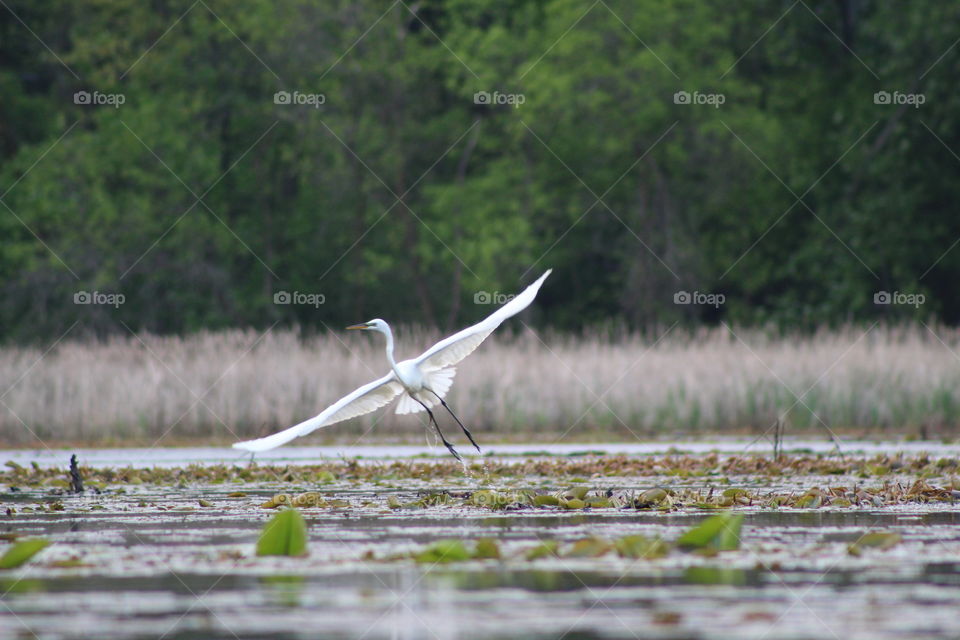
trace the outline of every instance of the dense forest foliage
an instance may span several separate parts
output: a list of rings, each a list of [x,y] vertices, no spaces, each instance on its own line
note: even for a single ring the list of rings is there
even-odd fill
[[[167,333],[281,323],[320,328],[376,317],[448,328],[482,317],[501,293],[514,292],[549,266],[555,270],[536,307],[542,323],[568,330],[606,322],[640,329],[680,321],[806,328],[879,319],[960,320],[956,284],[960,277],[960,180],[960,4],[934,1],[820,0],[723,2],[719,0],[364,1],[250,0],[7,0],[0,10],[0,337],[7,341],[55,338],[71,327],[101,335],[133,329]],[[890,305],[876,295],[899,292]],[[680,292],[700,294],[687,305]]]

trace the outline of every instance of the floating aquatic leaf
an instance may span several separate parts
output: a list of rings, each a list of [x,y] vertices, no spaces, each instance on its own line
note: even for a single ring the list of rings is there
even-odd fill
[[[499,559],[501,556],[498,543],[493,538],[482,538],[477,540],[473,557],[477,559]]]
[[[581,499],[574,498],[567,500],[561,500],[559,505],[565,509],[572,510],[583,509],[587,504]]]
[[[293,497],[291,501],[294,506],[303,507],[308,507],[327,506],[326,502],[317,492],[307,492]]]
[[[684,533],[677,541],[678,546],[690,549],[710,549],[719,551],[739,549],[740,543],[740,532],[744,516],[742,514],[722,513],[708,518],[698,525]]]
[[[808,493],[798,499],[794,506],[797,508],[819,508],[822,504],[822,498],[819,494]]]
[[[560,504],[560,500],[556,496],[552,495],[538,495],[534,497],[534,504],[537,506],[557,506]]]
[[[200,499],[198,502],[199,506],[204,507],[211,507],[214,505],[209,501],[204,499]]]
[[[902,540],[901,534],[890,532],[870,532],[862,535],[852,544],[848,548],[848,552],[852,555],[859,556],[864,548],[875,548],[881,550],[886,550],[898,545]]]
[[[265,526],[257,543],[256,556],[301,556],[307,554],[307,530],[306,525],[300,513],[295,509],[288,509],[276,514]]]
[[[546,557],[556,557],[559,544],[557,540],[543,540],[535,547],[529,550],[526,554],[526,560],[534,560]]]
[[[668,499],[668,493],[663,489],[659,488],[655,488],[643,492],[637,498],[635,504],[638,508],[642,508],[659,505],[659,504]]]
[[[262,508],[277,508],[281,506],[291,506],[292,502],[291,497],[287,494],[277,494],[269,500],[261,505]]]
[[[414,560],[419,563],[432,564],[456,562],[469,560],[472,556],[460,540],[443,540],[433,544],[424,550],[413,555]]]
[[[652,538],[641,535],[630,535],[618,539],[614,541],[614,546],[616,550],[621,557],[632,558],[641,558],[650,559],[664,557],[669,553],[669,545],[658,538]]]
[[[613,506],[611,502],[608,498],[596,496],[594,497],[588,497],[586,500],[586,506],[593,508],[609,508]]]
[[[13,544],[0,558],[0,569],[11,569],[19,567],[28,561],[35,555],[50,544],[48,540],[41,538],[34,538],[22,540]]]
[[[575,543],[565,555],[566,557],[581,558],[589,558],[602,556],[611,550],[612,546],[610,542],[601,538],[592,537],[580,540]]]
[[[575,499],[583,500],[586,496],[590,488],[583,486],[577,486],[575,487],[571,487],[558,493],[557,497],[562,500],[564,499],[568,500]]]

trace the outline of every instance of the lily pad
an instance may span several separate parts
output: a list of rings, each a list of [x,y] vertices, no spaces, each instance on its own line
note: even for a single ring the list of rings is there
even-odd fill
[[[684,533],[676,542],[679,547],[690,549],[710,549],[720,551],[739,549],[740,543],[740,532],[744,516],[742,514],[722,513],[715,516],[711,516],[698,525]]]
[[[430,564],[440,564],[470,560],[472,556],[460,540],[442,540],[431,545],[424,550],[413,555],[414,560],[419,563]]]
[[[307,554],[307,528],[302,516],[296,509],[287,509],[274,516],[265,526],[257,543],[256,556],[302,556]]]
[[[19,567],[24,564],[43,549],[51,543],[47,540],[42,538],[34,538],[20,541],[12,545],[0,558],[0,569],[11,569]]]

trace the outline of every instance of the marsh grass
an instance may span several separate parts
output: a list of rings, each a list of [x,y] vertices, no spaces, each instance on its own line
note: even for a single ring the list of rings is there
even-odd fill
[[[659,341],[638,335],[572,337],[528,332],[496,334],[460,366],[448,401],[473,431],[503,438],[583,438],[597,431],[622,439],[658,435],[770,429],[779,417],[790,432],[820,428],[820,421],[834,428],[906,432],[951,430],[960,420],[960,336],[956,330],[916,327],[849,328],[803,336],[774,337],[762,332],[735,329],[736,337],[724,328],[686,333],[674,329]],[[29,446],[37,441],[148,442],[207,438],[217,441],[266,434],[311,416],[352,389],[385,372],[382,339],[370,335],[328,334],[306,337],[290,330],[268,332],[237,330],[178,337],[131,336],[100,342],[67,340],[50,350],[8,347],[0,350],[0,441]],[[421,440],[425,422],[421,416],[396,416],[390,408],[331,428],[318,435],[339,438]],[[411,357],[439,336],[419,330],[403,330],[398,337],[398,356]]]

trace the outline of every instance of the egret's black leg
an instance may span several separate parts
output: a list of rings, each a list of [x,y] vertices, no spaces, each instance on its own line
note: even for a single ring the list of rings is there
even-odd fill
[[[451,443],[445,438],[433,413],[425,404],[418,399],[414,398],[426,411],[428,413],[430,421],[434,426],[443,443],[450,452],[457,460],[463,462],[462,458]]]
[[[480,454],[482,452],[479,446],[475,441],[470,432],[443,399],[434,391],[430,390],[438,399],[442,405],[450,414],[455,420],[473,445]]]

